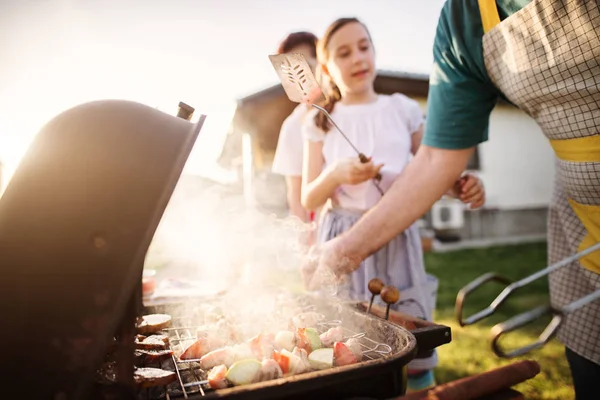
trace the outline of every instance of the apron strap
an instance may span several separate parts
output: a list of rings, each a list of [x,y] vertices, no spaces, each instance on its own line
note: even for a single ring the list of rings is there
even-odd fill
[[[484,31],[484,34],[488,32],[500,23],[499,13],[497,9],[495,0],[478,0],[481,18]]]

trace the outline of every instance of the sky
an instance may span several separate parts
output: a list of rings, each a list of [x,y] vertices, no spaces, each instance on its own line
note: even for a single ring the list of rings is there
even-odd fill
[[[320,36],[332,21],[343,16],[359,17],[370,29],[376,49],[378,68],[429,74],[432,61],[432,47],[437,21],[444,0],[305,0],[293,2],[285,0],[0,0],[0,157],[9,175],[37,132],[47,121],[64,110],[85,102],[101,99],[126,99],[143,103],[173,114],[179,101],[185,101],[208,118],[188,162],[187,171],[206,175],[217,174],[213,164],[220,151],[237,99],[279,82],[267,56],[274,53],[279,43],[288,33],[298,30],[309,30]]]

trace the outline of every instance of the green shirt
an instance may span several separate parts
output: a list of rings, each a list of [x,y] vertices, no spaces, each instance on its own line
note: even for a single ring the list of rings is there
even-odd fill
[[[426,131],[422,143],[431,147],[450,149],[462,149],[472,147],[488,139],[489,116],[499,98],[505,98],[491,81],[486,70],[483,57],[482,40],[484,34],[477,0],[448,0],[442,9],[437,28],[433,51],[434,63],[430,78]],[[497,0],[496,3],[501,20],[518,11],[531,0]]]

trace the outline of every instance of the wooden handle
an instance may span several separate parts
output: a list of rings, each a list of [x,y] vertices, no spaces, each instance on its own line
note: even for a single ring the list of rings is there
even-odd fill
[[[380,294],[382,290],[385,285],[384,285],[383,281],[378,278],[373,278],[375,279],[370,280],[368,286],[369,291],[375,296]]]
[[[504,367],[437,386],[433,388],[416,392],[398,398],[395,400],[474,400],[483,396],[487,396],[533,378],[540,372],[540,366],[537,362],[530,360],[524,360]]]
[[[424,327],[431,326],[435,326],[435,323],[420,319],[416,317],[394,310],[390,310],[389,321],[395,324],[403,327],[409,330]],[[385,308],[379,305],[373,305],[372,308],[371,313],[379,317],[383,318],[385,315]],[[363,303],[359,306],[362,310],[366,310],[368,306],[368,303]]]
[[[397,288],[396,288],[392,286],[384,286],[382,289],[380,294],[381,298],[386,304],[391,305],[397,303],[400,298],[400,293]]]

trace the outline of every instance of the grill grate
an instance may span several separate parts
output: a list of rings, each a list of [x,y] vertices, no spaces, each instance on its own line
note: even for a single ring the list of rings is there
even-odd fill
[[[213,390],[208,387],[207,375],[208,371],[204,371],[201,367],[198,360],[179,360],[178,356],[184,351],[187,346],[197,339],[195,333],[199,326],[188,323],[194,319],[187,317],[181,317],[172,319],[172,327],[164,330],[169,336],[170,349],[174,352],[172,356],[161,362],[160,368],[175,372],[178,380],[166,386],[147,389],[140,396],[145,399],[162,399],[187,398],[191,396],[204,396]],[[351,338],[358,339],[363,351],[363,360],[367,361],[382,358],[392,353],[392,348],[388,345],[371,339],[361,332],[355,332],[342,326],[344,341]],[[322,333],[333,327],[342,325],[342,320],[331,320],[317,323],[316,329]]]

